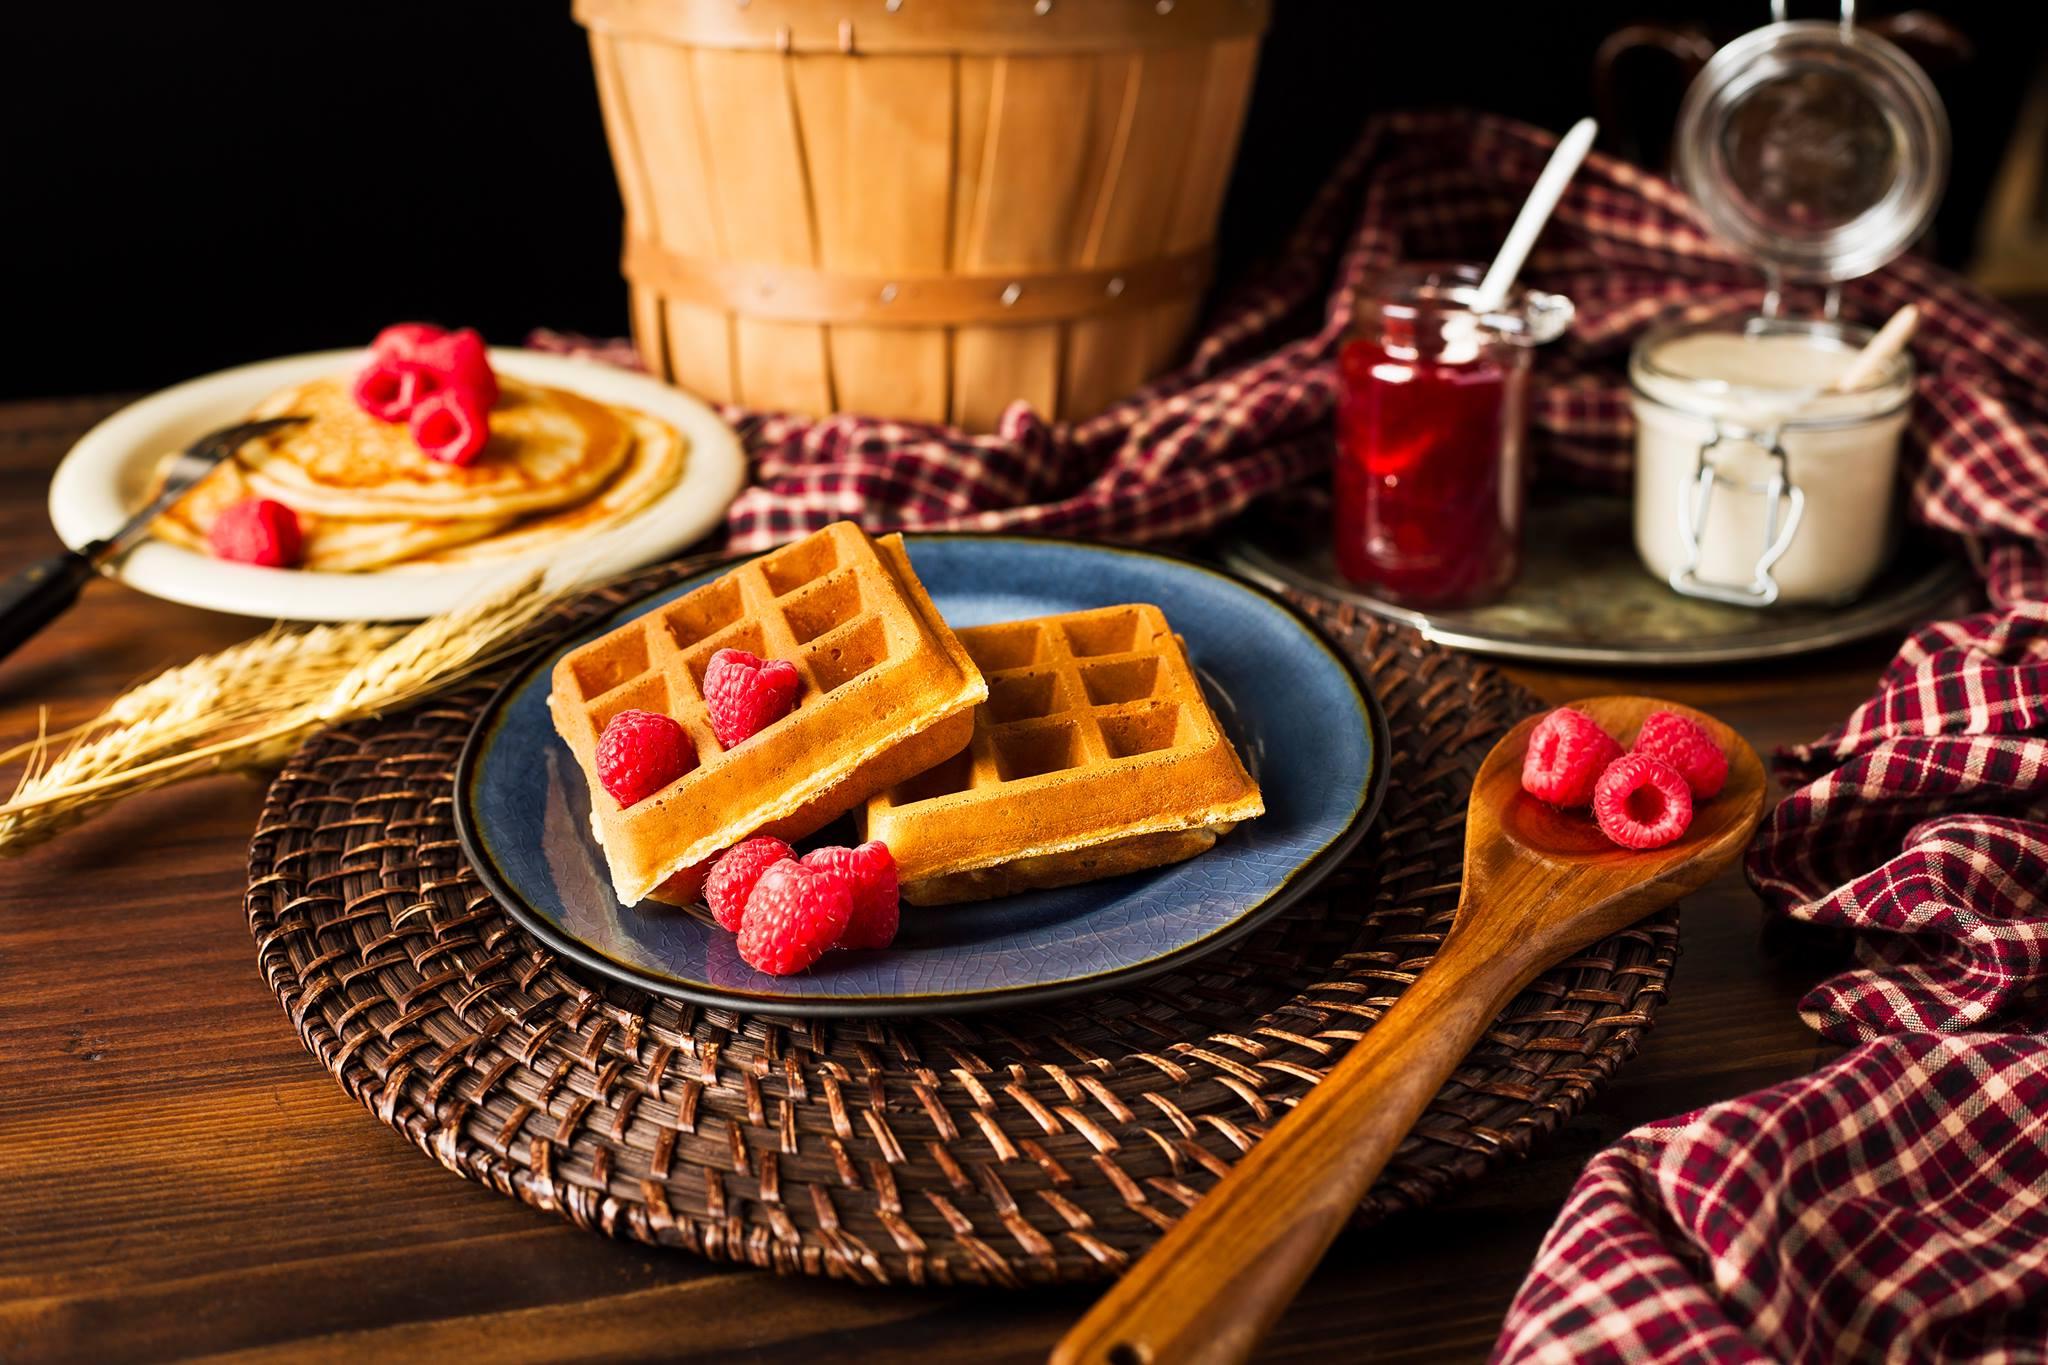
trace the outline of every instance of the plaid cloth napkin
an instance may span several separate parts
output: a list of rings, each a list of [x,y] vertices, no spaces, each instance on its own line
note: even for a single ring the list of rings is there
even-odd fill
[[[1803,1016],[1852,1051],[1812,1076],[1637,1131],[1590,1163],[1513,1304],[1495,1352],[1499,1361],[2048,1360],[2048,920],[2048,344],[1936,266],[1908,258],[1843,289],[1843,315],[1874,325],[1908,300],[1921,306],[1918,389],[1909,430],[1914,517],[1962,539],[1984,576],[1992,611],[1923,629],[1907,641],[1874,697],[1831,736],[1781,757],[1781,776],[1802,784],[1767,821],[1748,866],[1759,892],[1781,913],[1855,932],[1859,965],[1809,995]],[[1136,541],[1181,536],[1224,522],[1254,499],[1326,467],[1336,352],[1354,289],[1393,261],[1488,256],[1554,144],[1549,134],[1494,117],[1452,113],[1376,119],[1312,208],[1277,270],[1224,305],[1182,369],[1090,421],[1053,425],[1019,404],[990,436],[852,416],[810,419],[727,410],[756,464],[756,481],[729,513],[731,544],[756,549],[850,515],[871,527],[1020,528]],[[1569,190],[1525,276],[1576,301],[1574,333],[1539,353],[1531,441],[1553,477],[1625,487],[1633,438],[1624,371],[1628,347],[1650,322],[1755,311],[1763,299],[1758,275],[1709,238],[1670,183],[1596,154]],[[1819,299],[1792,297],[1787,311],[1816,312]]]

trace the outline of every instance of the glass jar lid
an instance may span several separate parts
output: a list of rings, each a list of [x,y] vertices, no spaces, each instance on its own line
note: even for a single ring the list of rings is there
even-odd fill
[[[1949,134],[1944,108],[1924,72],[1898,47],[1852,22],[1853,9],[1846,5],[1842,22],[1778,22],[1737,39],[1718,51],[1688,89],[1680,112],[1676,145],[1679,176],[1715,233],[1785,280],[1832,282],[1861,276],[1892,260],[1922,232],[1938,205],[1949,162]]]

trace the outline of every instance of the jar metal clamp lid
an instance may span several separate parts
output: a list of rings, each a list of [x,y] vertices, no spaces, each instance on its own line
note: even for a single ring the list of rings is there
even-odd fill
[[[1771,572],[1790,547],[1805,514],[1805,492],[1790,478],[1789,463],[1782,442],[1782,425],[1754,436],[1717,423],[1714,433],[1699,449],[1699,462],[1692,480],[1682,486],[1680,524],[1685,557],[1667,580],[1673,589],[1684,595],[1742,606],[1770,606],[1777,601],[1781,589]],[[1766,513],[1762,548],[1747,584],[1722,583],[1701,576],[1708,516],[1716,485],[1727,485],[1763,496]],[[1724,441],[1751,441],[1769,459],[1769,473],[1761,480],[1733,480],[1714,464],[1713,451]]]
[[[1922,69],[1894,44],[1854,23],[1854,0],[1843,0],[1839,22],[1785,21],[1785,0],[1772,0],[1773,23],[1734,40],[1718,51],[1687,90],[1675,135],[1679,176],[1713,232],[1762,265],[1774,284],[1782,280],[1832,283],[1866,274],[1892,260],[1921,233],[1937,208],[1949,163],[1949,130],[1940,100]]]
[[[1788,21],[1786,0],[1772,0],[1772,24],[1730,42],[1713,56],[1685,94],[1676,134],[1678,174],[1711,231],[1758,263],[1768,282],[1762,317],[1750,319],[1745,331],[1776,326],[1782,284],[1825,284],[1827,319],[1839,314],[1839,282],[1868,273],[1895,258],[1924,230],[1938,206],[1949,162],[1949,130],[1940,100],[1922,69],[1894,44],[1855,24],[1855,0],[1842,0],[1838,21]],[[1798,425],[1796,401],[1770,423],[1716,416],[1677,508],[1686,560],[1668,576],[1673,589],[1686,595],[1750,606],[1769,606],[1779,595],[1771,570],[1790,548],[1805,511],[1805,495],[1794,480],[1781,435],[1787,425]],[[1709,581],[1700,572],[1715,488],[1761,495],[1768,500],[1761,543],[1748,583]],[[1763,478],[1733,476],[1717,466],[1716,449],[1740,443],[1764,452],[1770,469]],[[1637,349],[1657,343],[1653,333]]]

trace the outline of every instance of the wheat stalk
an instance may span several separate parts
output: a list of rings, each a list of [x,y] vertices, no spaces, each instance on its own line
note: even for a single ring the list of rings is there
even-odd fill
[[[517,637],[558,599],[537,569],[504,582],[471,602],[409,629],[356,624],[295,630],[276,628],[234,647],[163,672],[122,695],[86,724],[55,735],[46,731],[0,756],[0,762],[25,758],[21,780],[0,810],[0,854],[17,854],[96,814],[107,805],[142,791],[222,771],[259,769],[278,765],[316,728],[404,705],[503,659]]]
[[[49,753],[57,741],[70,741],[61,760],[80,772],[106,771],[140,747],[163,749],[202,729],[222,731],[278,707],[278,698],[328,688],[349,669],[406,633],[403,627],[352,625],[293,630],[277,626],[239,645],[167,670],[128,691],[92,719],[62,731],[47,731],[0,753],[0,765]]]

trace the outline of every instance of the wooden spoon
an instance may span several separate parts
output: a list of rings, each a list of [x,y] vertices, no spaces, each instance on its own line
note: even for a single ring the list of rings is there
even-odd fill
[[[1468,808],[1462,900],[1432,964],[1334,1068],[1062,1340],[1051,1355],[1055,1365],[1164,1365],[1242,1361],[1282,1312],[1405,1136],[1461,1060],[1516,995],[1541,972],[1706,884],[1745,848],[1762,816],[1766,776],[1754,750],[1725,725],[1689,708],[1645,697],[1615,696],[1574,702],[1627,746],[1650,711],[1665,708],[1700,720],[1729,757],[1729,778],[1718,796],[1696,804],[1694,821],[1682,839],[1662,849],[1630,852],[1607,841],[1586,811],[1560,812],[1521,790],[1520,770],[1535,716],[1517,725],[1488,754],[1477,775]]]

